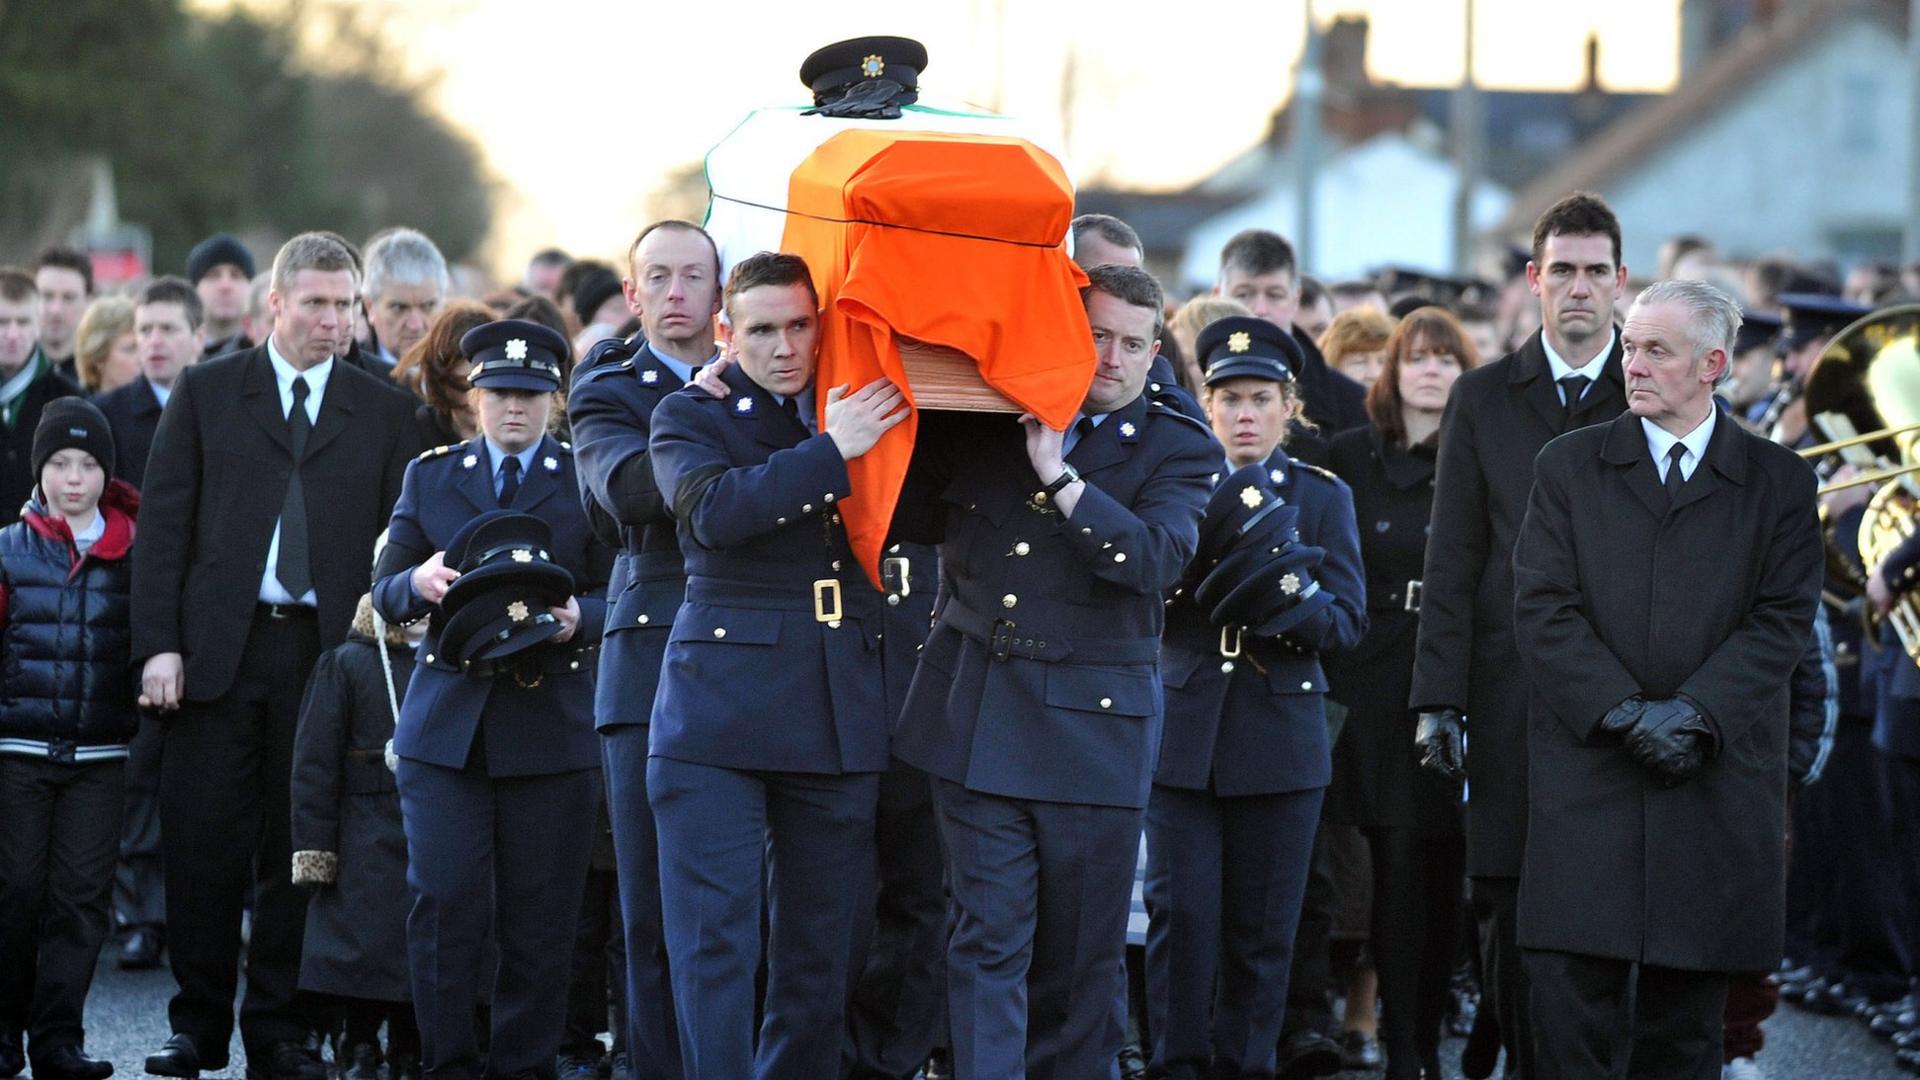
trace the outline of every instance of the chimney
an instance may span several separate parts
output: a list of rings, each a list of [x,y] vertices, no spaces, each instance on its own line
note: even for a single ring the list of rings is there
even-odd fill
[[[1585,79],[1581,90],[1582,94],[1594,94],[1603,93],[1599,80],[1598,69],[1599,65],[1600,45],[1598,32],[1588,34],[1585,45]]]
[[[1337,17],[1325,33],[1322,45],[1322,67],[1327,89],[1334,94],[1345,94],[1365,89],[1371,84],[1366,69],[1366,54],[1370,25],[1366,15]]]

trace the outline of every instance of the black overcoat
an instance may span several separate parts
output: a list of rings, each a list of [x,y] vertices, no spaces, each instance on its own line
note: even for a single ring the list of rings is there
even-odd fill
[[[1415,715],[1408,707],[1418,625],[1418,582],[1423,569],[1434,490],[1435,448],[1431,442],[1409,448],[1387,441],[1376,426],[1338,433],[1330,442],[1328,464],[1352,489],[1368,602],[1367,634],[1356,648],[1331,656],[1325,664],[1330,696],[1350,710],[1333,751],[1334,782],[1329,790],[1326,813],[1334,821],[1366,827],[1414,828],[1460,834],[1461,784],[1419,767],[1414,739]]]
[[[1425,563],[1415,671],[1408,704],[1415,709],[1452,705],[1468,716],[1468,871],[1471,876],[1518,877],[1522,859],[1527,817],[1526,699],[1514,645],[1512,557],[1533,479],[1533,462],[1540,449],[1567,426],[1539,332],[1502,360],[1462,373],[1451,391],[1441,428],[1433,516]],[[1617,334],[1602,377],[1585,394],[1569,426],[1577,427],[1613,419],[1626,407]]]
[[[1684,969],[1724,972],[1770,970],[1780,958],[1784,929],[1784,815],[1787,785],[1788,679],[1810,640],[1822,582],[1823,551],[1811,468],[1794,453],[1719,419],[1698,468],[1669,506],[1639,418],[1627,416],[1556,439],[1540,454],[1529,508],[1515,554],[1515,622],[1525,674],[1530,681],[1528,762],[1532,774],[1529,827],[1519,898],[1519,944]],[[1679,692],[1698,702],[1718,730],[1719,750],[1698,776],[1675,788],[1657,787],[1616,737],[1595,733],[1602,715],[1631,694],[1659,700]]]

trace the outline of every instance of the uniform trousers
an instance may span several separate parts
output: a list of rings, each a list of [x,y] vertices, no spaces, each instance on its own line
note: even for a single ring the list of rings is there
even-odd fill
[[[1273,1077],[1297,929],[1325,789],[1223,798],[1210,792],[1155,785],[1146,814],[1148,864],[1144,892],[1148,909],[1147,976],[1154,1063],[1172,1078],[1216,1076]]]
[[[83,1010],[100,949],[109,931],[111,891],[124,795],[124,760],[75,763],[0,754],[0,922],[0,1031],[16,1036],[25,1030],[31,1056],[36,1063],[61,1046],[80,1046],[84,1041]]]
[[[854,1077],[910,1078],[926,1063],[934,1047],[945,1040],[945,957],[948,917],[942,853],[930,776],[896,758],[880,779],[875,835],[878,859],[878,876],[872,929],[855,961],[856,982],[849,1013],[847,1057]]]
[[[680,1080],[683,1074],[661,906],[659,846],[653,811],[648,799],[647,780],[649,725],[629,724],[602,729],[601,749],[619,885],[619,902],[625,945],[625,1041],[632,1080]]]
[[[138,729],[129,742],[129,755],[126,765],[126,807],[121,826],[119,863],[115,873],[113,907],[118,924],[129,929],[137,927],[162,928],[165,922],[165,898],[159,801],[159,789],[163,735],[161,719],[150,715],[141,716]]]
[[[1637,1080],[1718,1080],[1722,1072],[1722,1034],[1728,979],[1724,973],[1689,971],[1553,950],[1525,949],[1522,953],[1531,991],[1536,1053],[1533,1065],[1540,1080],[1611,1080],[1622,1075]]]
[[[1123,999],[1125,938],[1143,818],[1141,809],[1013,798],[972,791],[951,781],[935,780],[935,802],[945,846],[954,918],[947,959],[948,1010],[955,1080],[1083,1080],[1117,1076],[1124,1029],[1114,1005]]]
[[[1881,765],[1892,820],[1906,823],[1893,831],[1894,840],[1891,850],[1901,884],[1904,924],[1909,935],[1908,954],[1915,966],[1909,973],[1920,987],[1920,940],[1915,940],[1920,934],[1920,837],[1911,823],[1920,820],[1920,759],[1884,751],[1881,756]]]
[[[552,1075],[565,1020],[570,955],[592,842],[592,827],[601,793],[600,770],[590,769],[531,776],[489,777],[477,749],[466,768],[456,769],[401,758],[396,774],[408,847],[408,885],[414,901],[407,922],[409,963],[425,1076],[467,1079],[483,1075],[475,1010],[480,988],[491,978],[491,1033],[483,1069],[488,1076]],[[497,971],[484,968],[490,929],[499,949]]]
[[[856,923],[871,918],[878,773],[830,774],[736,770],[653,756],[646,780],[659,834],[662,908],[682,1053],[687,1076],[775,1080],[816,1080],[840,1074]],[[762,903],[766,906],[766,990],[757,1048],[754,1041],[755,971],[762,957]]]
[[[1890,825],[1886,772],[1871,739],[1871,723],[1855,718],[1841,719],[1823,780],[1804,791],[1830,803],[1826,834],[1801,837],[1797,852],[1822,844],[1831,846],[1836,889],[1829,897],[1838,950],[1832,974],[1875,1001],[1889,1001],[1904,994],[1912,967],[1897,862],[1885,857],[1894,844]]]
[[[1506,877],[1473,877],[1470,886],[1470,896],[1480,935],[1483,1009],[1491,1008],[1499,1027],[1501,1043],[1508,1060],[1508,1074],[1520,1080],[1534,1080],[1535,1041],[1528,978],[1517,941],[1517,905],[1519,878]]]
[[[179,989],[168,1005],[172,1030],[192,1037],[203,1069],[213,1071],[226,1067],[239,979],[242,911],[251,896],[252,919],[245,949],[246,987],[238,1022],[249,1055],[262,1054],[271,1043],[303,1040],[316,1025],[296,996],[309,890],[291,884],[290,785],[294,737],[306,683],[321,648],[316,618],[312,613],[281,617],[261,607],[254,616],[233,685],[225,696],[211,701],[187,701],[164,725],[160,794],[170,961]]]

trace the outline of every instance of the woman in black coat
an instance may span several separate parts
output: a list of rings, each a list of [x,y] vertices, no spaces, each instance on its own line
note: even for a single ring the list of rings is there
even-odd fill
[[[376,638],[370,597],[362,597],[347,641],[319,657],[309,681],[295,740],[292,779],[293,882],[318,887],[308,906],[299,989],[338,1000],[345,1029],[338,1055],[346,1080],[373,1080],[384,1055],[395,1079],[419,1076],[419,1036],[412,1009],[406,943],[406,920],[411,901],[406,882],[407,852],[396,780],[384,757],[395,728],[395,702],[404,696],[414,665],[412,644],[398,627],[387,626],[384,643]],[[377,1039],[382,1021],[389,1023],[388,1048],[382,1056]],[[392,676],[393,700],[380,654],[384,645]]]
[[[1352,487],[1369,603],[1369,632],[1357,649],[1328,659],[1329,694],[1350,712],[1334,754],[1335,780],[1329,791],[1328,819],[1361,827],[1368,837],[1374,868],[1372,939],[1384,1011],[1383,1032],[1389,1078],[1439,1077],[1438,1045],[1456,947],[1464,857],[1460,784],[1420,767],[1414,739],[1415,715],[1407,708],[1418,623],[1418,597],[1433,497],[1437,432],[1452,382],[1478,359],[1458,322],[1441,308],[1425,307],[1406,315],[1387,344],[1387,367],[1368,393],[1369,426],[1340,433],[1329,442],[1328,466]]]

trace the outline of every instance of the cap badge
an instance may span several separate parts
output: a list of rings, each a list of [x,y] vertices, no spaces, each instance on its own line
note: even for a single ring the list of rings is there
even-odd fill
[[[735,404],[736,412],[743,414],[751,413],[753,409],[753,399],[750,397],[743,397]]]
[[[1256,487],[1250,485],[1242,489],[1240,499],[1245,506],[1250,509],[1257,508],[1265,502],[1265,495]]]
[[[1237,354],[1247,352],[1251,347],[1251,334],[1246,331],[1238,331],[1229,335],[1228,342],[1229,351]]]
[[[519,338],[507,340],[504,347],[504,353],[507,359],[516,361],[525,360],[528,354],[528,346],[526,340]]]
[[[477,465],[477,456],[473,454],[468,454],[463,458],[461,463],[464,468],[471,469]]]
[[[508,605],[507,613],[510,619],[517,623],[526,621],[529,617],[530,611],[526,603],[522,601],[513,601]]]
[[[1136,431],[1135,425],[1129,421],[1122,423],[1119,428],[1120,432],[1123,437],[1131,438],[1135,435]]]
[[[529,563],[534,559],[531,550],[527,549],[516,549],[511,553],[511,557],[514,562],[524,564]]]
[[[559,463],[554,457],[548,456],[543,459],[543,466],[550,472],[557,471],[559,467]]]
[[[870,54],[863,59],[861,69],[863,76],[867,78],[878,78],[885,72],[885,60],[879,54]]]
[[[1300,578],[1295,574],[1290,572],[1283,576],[1280,582],[1281,591],[1286,595],[1291,596],[1297,594],[1301,588]]]
[[[655,384],[658,380],[658,372],[652,369],[648,369],[641,373],[641,381],[646,384]]]

